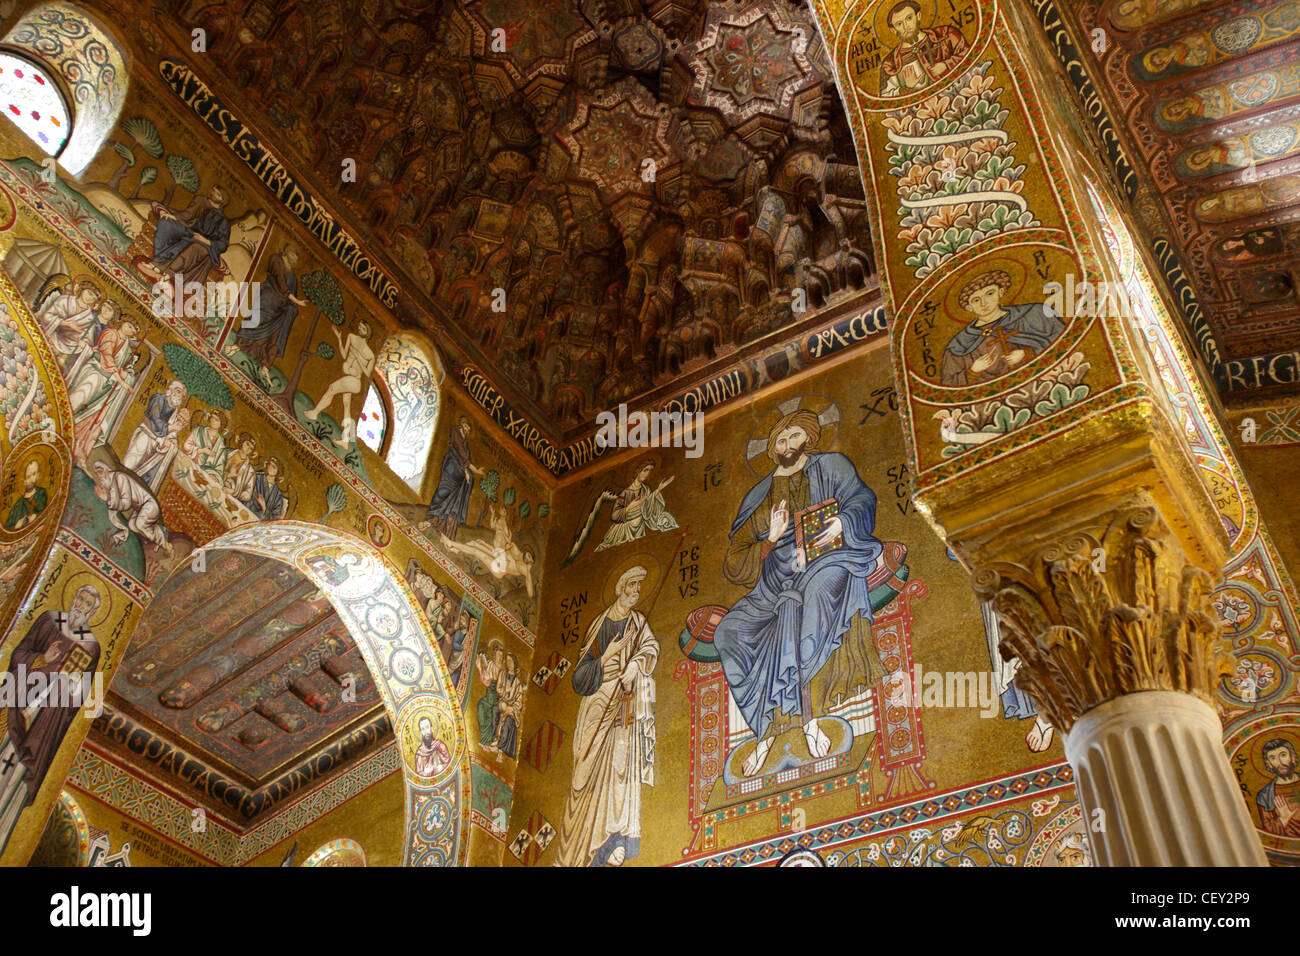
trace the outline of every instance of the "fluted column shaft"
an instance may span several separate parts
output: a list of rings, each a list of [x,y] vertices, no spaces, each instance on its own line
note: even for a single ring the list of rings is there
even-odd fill
[[[1211,707],[1190,694],[1174,691],[1146,691],[1117,697],[1081,715],[1065,737],[1066,754],[1076,774],[1076,788],[1089,825],[1090,844],[1097,864],[1117,866],[1267,866],[1267,861],[1223,752],[1221,723]]]

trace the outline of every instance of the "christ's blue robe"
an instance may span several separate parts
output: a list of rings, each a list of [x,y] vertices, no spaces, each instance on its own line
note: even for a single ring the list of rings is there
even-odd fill
[[[731,692],[750,729],[761,739],[776,712],[799,713],[801,686],[811,680],[839,646],[855,615],[871,620],[871,605],[867,577],[875,569],[884,546],[873,536],[876,497],[860,479],[851,460],[839,453],[810,454],[803,470],[810,483],[810,505],[834,497],[843,529],[843,547],[812,560],[801,572],[792,570],[797,547],[793,515],[790,525],[763,562],[758,583],[723,616],[713,637]],[[765,506],[773,478],[770,474],[747,492],[729,534],[750,533],[746,525],[753,513]]]

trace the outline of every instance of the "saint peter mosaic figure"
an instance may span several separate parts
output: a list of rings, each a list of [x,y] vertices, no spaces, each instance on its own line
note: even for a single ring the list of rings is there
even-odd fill
[[[660,649],[645,612],[635,610],[642,598],[642,587],[650,573],[645,566],[636,565],[621,573],[614,586],[614,599],[591,623],[571,675],[572,688],[581,698],[572,736],[574,761],[557,854],[557,866],[619,866],[640,853],[642,786],[653,786],[656,742],[655,711],[656,691],[654,673]]]

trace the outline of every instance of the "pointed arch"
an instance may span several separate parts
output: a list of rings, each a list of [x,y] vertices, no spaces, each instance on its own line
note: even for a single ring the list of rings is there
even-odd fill
[[[397,568],[371,543],[327,527],[297,521],[274,521],[240,527],[205,543],[199,551],[237,550],[269,558],[293,567],[325,594],[356,643],[388,712],[397,741],[406,788],[403,861],[406,866],[463,866],[468,851],[469,759],[468,739],[455,691],[413,595]],[[421,773],[416,754],[420,744],[420,721],[429,718],[435,737],[445,745],[450,759],[430,775]],[[178,569],[172,575],[190,573],[191,564]]]

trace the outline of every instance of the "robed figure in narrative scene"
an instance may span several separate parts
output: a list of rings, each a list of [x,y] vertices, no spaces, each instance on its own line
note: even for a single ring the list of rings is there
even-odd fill
[[[268,260],[266,280],[261,290],[258,314],[244,321],[237,333],[236,344],[258,365],[262,375],[269,380],[271,367],[277,359],[285,354],[289,335],[300,309],[309,303],[297,295],[298,281],[295,269],[300,255],[296,244],[288,243],[282,252],[272,254]]]
[[[34,700],[26,696],[6,709],[7,729],[0,746],[0,854],[23,808],[34,802],[54,758],[84,700],[73,701],[36,692]],[[70,611],[48,611],[40,615],[14,650],[7,667],[17,688],[20,667],[24,686],[27,677],[38,671],[46,675],[48,693],[59,694],[58,686],[47,682],[55,675],[66,675],[67,683],[86,691],[86,679],[94,675],[100,660],[100,644],[88,625],[102,602],[97,588],[87,584],[76,591]]]
[[[742,768],[746,777],[759,773],[777,735],[801,722],[811,757],[820,758],[829,753],[830,741],[815,720],[833,700],[872,686],[885,673],[872,637],[868,579],[884,548],[874,536],[875,494],[861,481],[852,462],[844,454],[815,452],[822,428],[815,412],[802,408],[783,417],[768,435],[767,454],[777,467],[746,493],[732,526],[722,572],[728,581],[751,588],[721,619],[713,637],[733,698],[758,743]],[[825,667],[815,696],[811,685]]]
[[[152,262],[138,261],[135,265],[151,278],[172,281],[174,274],[181,274],[183,282],[205,283],[211,271],[221,271],[221,258],[229,246],[231,231],[230,221],[224,210],[229,198],[219,186],[213,185],[207,195],[195,195],[183,212],[176,213],[159,203],[152,203],[152,210],[158,217],[154,237]]]
[[[659,645],[644,615],[634,610],[648,572],[638,565],[622,574],[615,585],[615,601],[592,622],[572,673],[572,688],[582,696],[573,733],[574,765],[557,854],[557,866],[618,866],[639,853],[641,830],[641,786],[653,785],[655,736],[655,682],[652,675],[659,653]]]
[[[171,463],[179,449],[179,432],[188,427],[190,416],[184,406],[188,398],[187,387],[181,382],[173,379],[165,393],[156,393],[150,396],[144,419],[132,433],[126,452],[122,457],[122,464],[135,472],[154,494],[158,492],[167,474]]]
[[[83,280],[77,284],[75,291],[58,295],[47,302],[39,317],[39,321],[54,351],[66,360],[76,355],[82,346],[88,332],[94,325],[102,299],[102,293],[93,281]]]
[[[468,442],[472,429],[468,420],[462,416],[450,435],[448,450],[442,462],[438,485],[428,507],[425,519],[418,524],[422,531],[431,525],[448,538],[454,540],[458,529],[466,521],[474,477],[483,477],[485,470],[472,464]]]
[[[91,351],[73,372],[68,381],[69,397],[74,417],[74,458],[79,463],[84,462],[91,449],[110,436],[132,396],[137,377],[135,365],[140,338],[137,322],[128,317],[117,327],[106,327],[98,336]]]

